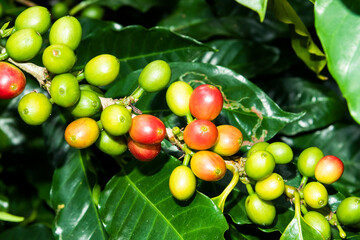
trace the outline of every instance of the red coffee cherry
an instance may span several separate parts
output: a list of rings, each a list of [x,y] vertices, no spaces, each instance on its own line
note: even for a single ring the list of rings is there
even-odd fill
[[[315,168],[315,178],[320,182],[326,184],[331,184],[335,182],[342,176],[344,169],[344,165],[342,161],[340,159],[335,156],[329,155],[327,155],[320,159]]]
[[[224,176],[226,172],[226,165],[222,157],[219,155],[213,152],[209,151],[199,151],[193,155],[190,162],[191,168],[194,174],[199,178],[206,181],[217,181],[224,177]]]
[[[15,66],[9,63],[4,62],[0,62],[0,99],[10,99],[15,97],[22,93],[24,89],[26,84],[26,80],[25,76],[22,71]]]
[[[66,129],[64,134],[66,142],[72,147],[79,149],[87,148],[88,147],[95,143],[99,136],[100,132],[100,130],[95,120],[91,118],[80,118],[76,120],[75,120],[68,125]]]
[[[233,155],[239,151],[243,141],[243,136],[240,130],[235,127],[231,125],[219,125],[221,126],[217,126],[218,132],[218,137],[217,141],[213,147],[212,150],[222,156],[229,156]]]
[[[197,119],[208,120],[210,121],[216,118],[220,113],[222,109],[223,105],[223,98],[222,94],[219,89],[212,85],[208,84],[204,84],[199,86],[195,88],[190,98],[189,105],[191,114]]]
[[[211,122],[207,120],[195,120],[186,126],[186,127],[183,134],[185,143],[187,144],[187,146],[195,150],[205,150],[211,148],[215,144],[218,137],[218,131],[215,125]]]
[[[161,149],[161,143],[149,145],[147,144],[142,144],[134,141],[133,139],[129,138],[128,141],[128,148],[131,153],[136,159],[140,161],[147,162],[152,160],[160,153]]]
[[[164,138],[166,134],[166,129],[164,123],[158,118],[154,116],[147,114],[136,115],[132,120],[132,124],[130,129],[129,132],[130,137],[135,141],[142,144],[159,144]]]

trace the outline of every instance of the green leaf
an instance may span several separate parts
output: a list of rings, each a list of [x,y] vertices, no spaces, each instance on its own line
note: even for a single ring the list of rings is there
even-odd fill
[[[273,47],[262,44],[252,42],[244,40],[215,40],[207,44],[218,50],[216,51],[210,51],[204,54],[198,61],[206,63],[210,63],[214,65],[218,65],[226,67],[230,69],[243,75],[244,77],[249,78],[259,75],[267,69],[271,68],[279,59],[280,52],[278,48]]]
[[[282,78],[273,80],[270,82],[266,82],[261,86],[270,97],[285,110],[291,112],[306,112],[306,114],[301,118],[286,125],[281,132],[288,135],[293,135],[300,133],[325,127],[347,116],[346,106],[342,99],[333,91],[324,85],[312,82],[299,78]]]
[[[268,0],[234,0],[237,2],[255,11],[259,14],[260,20],[262,23],[265,17],[267,6]]]
[[[208,3],[204,0],[180,0],[174,12],[166,18],[162,19],[158,25],[166,27],[175,32],[182,34],[187,35],[199,40],[203,40],[207,39],[212,36],[217,35],[229,35],[229,32],[221,22],[214,14]]]
[[[328,67],[331,74],[337,82],[344,97],[347,101],[350,113],[354,120],[360,123],[360,95],[358,94],[360,90],[360,85],[358,81],[360,74],[359,65],[360,67],[360,52],[358,48],[360,40],[360,32],[355,30],[360,23],[359,6],[356,2],[347,0],[338,1],[330,0],[320,0],[315,2],[315,26],[328,60]]]
[[[101,5],[106,6],[114,10],[115,10],[123,6],[130,6],[135,8],[143,12],[145,12],[151,8],[157,6],[165,5],[163,4],[167,2],[163,0],[158,1],[160,0],[98,0],[97,3],[97,4]]]
[[[168,185],[169,178],[173,169],[180,164],[178,160],[165,154],[161,154],[153,161],[148,163],[144,163],[134,160],[127,165],[123,170],[109,181],[101,195],[99,203],[100,207],[100,213],[111,239],[195,239],[200,236],[204,239],[223,239],[224,233],[228,227],[225,218],[221,212],[211,200],[205,196],[198,193],[188,201],[184,202],[180,202],[174,199],[171,194]]]
[[[290,25],[291,33],[291,40],[292,46],[296,54],[310,69],[316,73],[319,78],[324,79],[326,78],[320,75],[320,73],[326,64],[326,59],[325,55],[319,48],[313,40],[309,32],[304,24],[300,18],[292,7],[287,0],[273,0],[269,2],[269,8],[273,11],[275,15],[280,21]]]
[[[312,227],[306,223],[303,217],[301,216],[295,216],[286,229],[282,235],[280,239],[281,240],[305,240],[309,239],[316,240],[322,240],[324,239],[320,233]]]
[[[42,224],[33,224],[35,225],[25,226],[20,226],[12,228],[9,229],[0,233],[0,239],[13,240],[25,239],[28,240],[50,240],[54,239],[54,238],[50,229]]]
[[[360,127],[356,124],[351,124],[339,123],[337,124],[331,125],[326,128],[319,130],[315,132],[297,136],[292,138],[288,137],[283,137],[282,140],[289,144],[292,148],[300,150],[310,147],[315,146],[321,149],[325,155],[332,155],[336,156],[342,160],[344,164],[344,172],[341,178],[336,182],[332,184],[334,188],[346,196],[355,195],[360,195],[360,187],[357,180],[360,178],[360,165],[358,160],[360,155],[360,149],[357,147],[360,140]]]
[[[161,27],[157,27],[149,29],[139,26],[130,26],[122,28],[120,25],[114,25],[114,23],[109,23],[109,28],[104,27],[106,31],[99,30],[95,33],[90,35],[85,39],[81,43],[77,50],[78,60],[75,69],[79,70],[83,69],[86,63],[92,58],[100,54],[109,53],[117,57],[121,64],[120,75],[113,85],[118,87],[123,85],[121,79],[134,70],[141,69],[148,63],[157,59],[162,59],[169,62],[178,61],[192,61],[206,51],[212,50],[211,48],[189,37],[177,34]],[[91,24],[95,22],[85,20],[84,25]]]

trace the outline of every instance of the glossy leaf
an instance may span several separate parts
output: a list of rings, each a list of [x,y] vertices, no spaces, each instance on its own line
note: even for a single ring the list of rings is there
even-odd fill
[[[295,216],[293,220],[291,221],[279,240],[304,240],[309,239],[318,240],[322,240],[324,239],[320,233],[312,227],[306,223],[303,217],[301,216]]]
[[[139,10],[144,12],[155,6],[163,5],[161,4],[165,2],[166,1],[152,0],[97,0],[96,3],[100,5],[106,6],[115,10],[123,6],[130,6],[135,8]]]
[[[359,68],[360,64],[360,50],[359,52],[360,33],[355,29],[360,23],[360,9],[359,5],[352,1],[346,0],[339,1],[329,0],[318,0],[315,5],[315,26],[328,60],[328,67],[331,74],[337,82],[343,95],[347,101],[350,113],[356,122],[360,123],[360,97],[358,93],[360,90],[360,85],[357,79],[360,77],[360,72]]]
[[[61,161],[56,161],[57,168],[54,173],[50,196],[51,204],[56,213],[53,225],[53,234],[58,239],[108,239],[102,224],[97,208],[96,201],[93,197],[93,190],[95,178],[90,171],[91,168],[89,155],[85,152],[68,147],[63,136],[64,124],[59,113],[56,118],[51,119],[48,123],[49,128],[44,128],[45,134],[47,139],[46,143],[53,152],[49,152],[53,156],[57,154],[56,149],[60,149],[59,154],[62,158]],[[61,135],[58,131],[63,131]]]
[[[360,187],[356,180],[360,178],[360,166],[358,161],[360,154],[360,149],[357,147],[360,140],[360,127],[355,124],[335,124],[315,132],[302,135],[293,138],[285,137],[282,139],[294,149],[303,149],[314,146],[320,148],[324,153],[324,155],[335,155],[343,161],[344,165],[344,172],[341,178],[336,182],[332,184],[332,186],[346,196],[355,195],[360,195]]]
[[[294,135],[298,133],[304,132],[317,129],[324,127],[341,119],[346,117],[347,113],[345,104],[339,96],[337,96],[335,92],[323,85],[305,80],[300,78],[282,78],[267,82],[262,86],[266,93],[278,104],[286,111],[295,112],[305,112],[305,115],[301,118],[285,126],[285,127],[281,132],[288,135]]]
[[[247,78],[250,78],[259,75],[266,70],[270,68],[278,61],[280,53],[278,48],[260,44],[256,44],[252,42],[243,40],[217,40],[207,43],[218,51],[210,51],[205,54],[198,60],[205,63],[209,63],[214,65],[218,65],[226,67],[242,75]]]
[[[277,18],[281,21],[287,24],[291,25],[291,33],[292,31],[291,40],[292,46],[296,54],[310,69],[316,73],[318,77],[324,79],[325,77],[320,75],[320,73],[326,64],[326,59],[325,55],[319,48],[313,40],[309,32],[306,27],[290,4],[289,4],[287,0],[273,0],[269,2],[269,7],[274,13]]]
[[[110,180],[101,195],[99,203],[101,216],[111,239],[129,238],[140,239],[194,239],[200,236],[205,239],[223,239],[223,236],[228,227],[225,218],[221,212],[211,200],[203,195],[198,193],[187,202],[180,202],[174,199],[171,194],[168,185],[170,173],[180,163],[175,159],[165,154],[161,154],[154,160],[148,163],[144,163],[134,160],[127,165],[122,171]]]
[[[81,56],[76,63],[76,69],[81,70],[90,59],[100,54],[106,53],[110,53],[118,58],[121,64],[121,68],[120,75],[114,84],[124,85],[119,80],[131,72],[138,69],[142,69],[148,63],[157,59],[161,59],[169,62],[178,61],[192,61],[201,55],[203,52],[212,50],[211,48],[189,37],[177,34],[161,27],[157,27],[149,29],[139,26],[134,26],[122,27],[113,23],[109,23],[109,28],[105,28],[106,31],[99,30],[82,41],[77,50],[77,55]],[[85,24],[95,24],[90,21]]]
[[[237,0],[235,1],[255,11],[259,14],[260,20],[262,22],[264,20],[266,12],[268,0]]]
[[[172,74],[172,81],[180,80],[188,82],[194,87],[200,84],[208,83],[217,86],[222,92],[224,96],[224,108],[220,116],[215,120],[219,123],[225,122],[239,128],[242,132],[246,141],[243,145],[246,146],[250,144],[249,141],[269,140],[287,124],[299,118],[303,114],[295,114],[283,111],[258,87],[240,75],[228,69],[223,67],[200,63],[171,63]],[[167,106],[165,101],[163,101],[166,89],[157,93],[149,94],[142,97],[139,101],[136,106],[144,112],[160,112],[165,116],[171,113]],[[140,72],[136,71],[128,76],[123,82],[123,88],[113,86],[106,94],[109,97],[117,97],[129,94],[137,85],[137,79]]]
[[[35,225],[25,226],[21,226],[15,227],[1,233],[0,234],[0,239],[5,239],[9,240],[13,239],[14,240],[18,239],[37,240],[50,240],[55,239],[52,234],[50,229],[44,225],[42,224],[33,224]]]

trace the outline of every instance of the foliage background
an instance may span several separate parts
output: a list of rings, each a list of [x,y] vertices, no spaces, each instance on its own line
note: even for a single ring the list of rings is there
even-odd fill
[[[309,1],[292,0],[256,1],[257,5],[245,7],[248,1],[200,0],[159,1],[149,0],[104,0],[96,2],[105,7],[106,13],[102,21],[78,16],[83,28],[82,42],[76,52],[78,58],[75,70],[81,70],[89,59],[101,53],[112,53],[121,60],[121,74],[115,83],[104,88],[107,97],[119,98],[128,95],[135,89],[140,71],[148,62],[160,58],[169,62],[173,72],[172,81],[182,79],[195,85],[205,82],[219,85],[229,100],[216,123],[230,123],[242,130],[246,141],[253,142],[263,138],[267,141],[283,141],[291,145],[297,157],[301,150],[316,145],[327,155],[335,155],[342,159],[345,165],[344,175],[338,182],[328,187],[330,194],[329,206],[334,212],[342,199],[351,195],[360,196],[359,177],[360,138],[358,89],[359,59],[358,43],[360,39],[358,28],[360,21],[360,7],[350,0],[317,0],[315,4]],[[229,177],[215,184],[199,182],[198,193],[189,203],[175,202],[168,189],[167,182],[171,172],[180,163],[176,158],[181,154],[164,142],[164,151],[153,163],[145,164],[133,160],[129,154],[114,159],[100,152],[95,146],[83,151],[70,149],[62,137],[66,125],[72,119],[66,110],[55,107],[52,116],[44,125],[36,127],[25,125],[18,116],[16,107],[21,96],[12,100],[0,102],[0,210],[25,217],[25,221],[18,223],[0,222],[0,239],[117,239],[121,238],[186,239],[222,239],[278,239],[294,215],[292,205],[283,197],[276,202],[278,216],[274,225],[268,228],[260,228],[251,224],[244,211],[246,191],[240,183],[230,196],[223,215],[209,199],[221,192]],[[160,116],[168,127],[185,126],[185,120],[174,116],[167,107],[164,98],[165,90],[155,94],[147,94],[136,104],[142,111]],[[2,8],[1,24],[11,20],[25,7],[16,1],[1,0]],[[296,170],[296,157],[294,163],[277,168],[289,185],[298,186],[300,177]],[[28,84],[23,94],[35,89],[42,91],[31,76],[27,75]],[[360,238],[359,234],[352,229],[346,229],[350,238]],[[56,1],[36,2],[50,8]],[[33,61],[41,66],[41,54]],[[119,167],[124,160],[131,162],[124,167]],[[340,238],[334,228],[334,239]],[[244,145],[241,154],[249,147]],[[0,44],[4,46],[5,40],[1,40]]]

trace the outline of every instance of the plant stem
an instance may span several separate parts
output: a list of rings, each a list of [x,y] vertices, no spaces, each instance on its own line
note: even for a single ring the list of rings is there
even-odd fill
[[[186,115],[187,123],[188,124],[192,122],[193,120],[193,118],[190,112],[189,111]]]
[[[337,228],[339,232],[340,237],[343,239],[347,238],[346,237],[346,233],[342,228],[339,222],[338,221],[336,214],[333,214],[330,220],[329,221],[330,224],[337,227]]]
[[[303,176],[302,178],[298,189],[300,190],[303,189],[306,184],[308,180],[308,177],[307,176]]]
[[[71,9],[69,12],[69,15],[74,15],[88,6],[97,2],[99,1],[97,0],[84,0],[86,1],[82,1]]]
[[[306,207],[304,206],[306,205],[301,204],[301,211],[304,216],[307,212],[308,214],[308,211]]]
[[[191,155],[187,153],[186,153],[184,158],[183,165],[188,166],[191,158]]]
[[[0,61],[1,61],[5,60],[9,58],[9,56],[7,52],[8,51],[5,51],[1,53],[0,56]]]
[[[254,191],[250,183],[248,183],[246,184],[246,188],[247,190],[249,195],[254,194]]]
[[[101,121],[102,120],[99,120],[96,122],[100,130],[104,129],[103,128],[103,125]]]
[[[76,78],[78,82],[79,82],[85,79],[85,75],[83,71],[82,71],[76,75]]]
[[[136,103],[140,98],[145,91],[142,87],[138,86],[130,96],[134,99],[134,103]]]
[[[228,196],[237,184],[239,180],[239,173],[238,169],[233,161],[225,161],[227,169],[231,171],[233,175],[233,176],[230,182],[220,195],[216,197],[212,198],[212,199],[222,212],[224,211],[224,208],[226,200]]]

